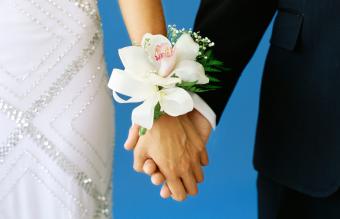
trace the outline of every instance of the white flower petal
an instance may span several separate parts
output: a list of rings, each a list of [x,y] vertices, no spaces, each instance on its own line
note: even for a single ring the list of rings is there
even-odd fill
[[[139,125],[142,127],[149,129],[151,129],[153,125],[154,119],[154,109],[158,102],[157,96],[153,96],[145,100],[145,102],[144,102],[133,110],[131,118],[132,118],[132,123]]]
[[[170,87],[174,87],[176,84],[181,82],[181,79],[179,78],[171,77],[167,77],[165,78],[160,76],[156,74],[150,74],[148,78],[148,81],[153,84],[159,86],[168,88]]]
[[[168,88],[170,89],[166,89],[162,90],[160,101],[161,109],[163,111],[169,115],[174,117],[186,114],[187,113],[192,111],[194,106],[193,107],[193,102],[192,98],[188,92],[181,88]]]
[[[172,48],[171,42],[165,36],[161,35],[153,35],[149,33],[148,33],[144,35],[142,41],[142,46],[150,59],[154,64],[159,65],[155,59],[155,54],[157,46],[162,45],[167,45]]]
[[[114,69],[111,75],[108,85],[109,88],[113,90],[113,95],[116,101],[121,103],[136,102],[140,102],[151,96],[157,92],[157,91],[154,85],[150,83],[137,80],[130,76],[128,72],[117,69]],[[132,98],[126,101],[119,97],[117,93],[127,96],[131,97]]]
[[[164,36],[160,34],[155,35],[148,33],[143,36],[142,45],[142,46],[146,52],[150,57],[154,57],[156,49],[157,46],[162,45],[169,45],[167,46],[172,47],[171,42]]]
[[[197,84],[205,84],[209,83],[209,78],[205,75],[205,71],[203,66],[199,63],[195,61],[186,60],[182,60],[184,61],[179,62],[176,67],[172,74],[178,76],[182,81],[191,82],[197,81]]]
[[[182,60],[195,60],[199,53],[199,45],[194,41],[190,35],[185,33],[178,39],[175,45],[175,49],[177,56],[177,58],[178,62]]]
[[[154,35],[149,33],[147,33],[143,36],[142,43],[142,47],[146,48],[149,47],[154,47],[160,44],[166,43],[167,44],[171,45],[171,43],[168,38],[163,35],[159,34]]]
[[[155,66],[150,62],[146,53],[142,47],[133,46],[129,46],[121,49],[119,49],[119,55],[123,64],[125,68],[126,69],[134,73],[139,74],[147,74],[152,71],[156,70]]]
[[[160,62],[160,64],[158,74],[163,77],[165,77],[169,76],[172,72],[174,68],[176,65],[176,58],[175,52],[172,56],[168,57],[164,57]]]

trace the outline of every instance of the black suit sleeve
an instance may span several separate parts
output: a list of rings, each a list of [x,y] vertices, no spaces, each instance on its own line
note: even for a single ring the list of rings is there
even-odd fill
[[[216,113],[218,122],[242,72],[245,67],[254,53],[263,35],[274,15],[277,7],[277,0],[202,0],[195,24],[195,31],[200,31],[202,35],[210,38],[216,44],[213,48],[215,57],[224,62],[226,67],[231,68],[231,71],[227,72],[216,73],[221,81],[223,88],[217,90],[199,94]]]

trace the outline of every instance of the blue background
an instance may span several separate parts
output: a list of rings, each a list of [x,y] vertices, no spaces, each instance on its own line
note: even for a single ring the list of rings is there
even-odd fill
[[[114,214],[116,219],[253,219],[257,218],[257,202],[255,181],[257,176],[252,166],[252,156],[258,110],[258,103],[259,89],[264,61],[268,48],[271,28],[269,28],[252,60],[246,68],[230,101],[217,130],[212,134],[208,148],[210,159],[210,165],[205,168],[205,181],[200,187],[200,192],[198,196],[189,199],[183,203],[177,203],[171,200],[162,200],[159,195],[159,188],[152,185],[148,177],[134,172],[132,168],[132,154],[124,151],[123,145],[130,123],[130,115],[132,106],[122,105],[116,105],[116,140],[114,174]],[[116,0],[102,0],[99,5],[103,22],[105,41],[105,51],[109,72],[113,67],[120,68],[121,64],[117,55],[117,49],[130,44]],[[168,24],[176,24],[180,27],[192,27],[199,4],[198,0],[170,1],[163,1]]]

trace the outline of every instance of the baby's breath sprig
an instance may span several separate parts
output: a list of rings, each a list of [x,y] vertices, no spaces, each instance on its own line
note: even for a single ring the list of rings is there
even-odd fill
[[[183,33],[188,33],[199,46],[199,54],[196,58],[196,61],[203,65],[206,72],[206,74],[209,79],[210,83],[202,85],[198,85],[195,83],[190,83],[184,82],[178,86],[183,88],[192,92],[204,92],[221,88],[221,86],[214,84],[220,82],[217,76],[213,76],[212,74],[220,72],[226,72],[231,70],[224,67],[224,63],[221,61],[216,59],[213,55],[213,49],[212,49],[215,45],[215,43],[211,41],[208,37],[202,37],[199,31],[195,32],[190,29],[178,29],[176,25],[168,25],[168,36],[172,44],[175,45],[177,41]]]
[[[208,37],[202,37],[200,34],[200,32],[195,32],[190,29],[183,29],[185,28],[179,29],[175,26],[177,25],[169,25],[168,28],[168,32],[169,38],[172,44],[174,45],[182,34],[185,33],[190,34],[193,39],[199,46],[199,55],[197,58],[197,59],[201,59],[203,58],[207,59],[209,57],[205,56],[205,53],[213,47],[214,47],[215,43],[211,41]]]
[[[191,30],[187,30],[183,28],[178,30],[176,25],[169,25],[168,28],[168,37],[170,41],[173,44],[171,45],[175,45],[175,44],[180,37],[183,33],[189,33],[191,36],[192,31]]]
[[[207,55],[206,57],[206,52],[210,50],[211,50],[212,46],[213,48],[215,44],[207,37],[202,37],[200,34],[200,32],[193,32],[191,35],[196,43],[199,45],[199,56],[197,58],[198,60],[203,59],[207,59],[208,57]]]

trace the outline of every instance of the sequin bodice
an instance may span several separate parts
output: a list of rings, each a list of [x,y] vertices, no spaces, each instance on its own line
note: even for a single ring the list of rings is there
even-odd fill
[[[0,219],[81,218],[111,218],[111,169],[113,145],[113,110],[109,93],[106,87],[107,81],[106,69],[103,55],[101,26],[96,1],[68,0],[55,1],[51,0],[2,0],[0,4],[0,179]]]

